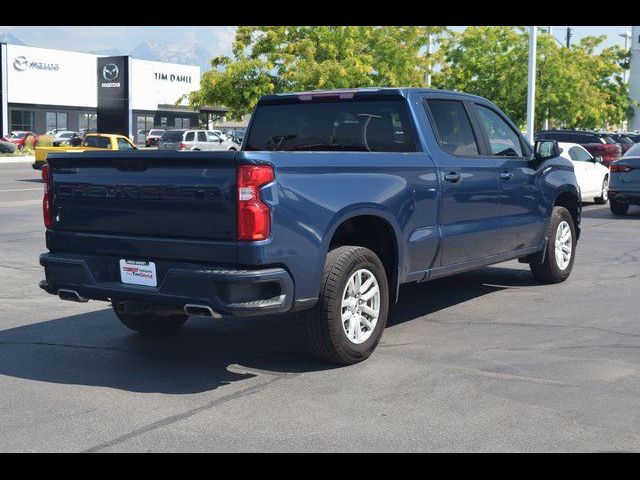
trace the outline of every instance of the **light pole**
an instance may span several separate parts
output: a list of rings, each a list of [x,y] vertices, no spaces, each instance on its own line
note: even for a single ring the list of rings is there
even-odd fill
[[[527,136],[532,145],[534,142],[534,131],[535,109],[535,92],[536,70],[536,26],[530,26],[529,43],[528,81],[527,104]]]
[[[427,54],[429,58],[430,63],[428,72],[426,76],[426,84],[429,89],[431,86],[431,69],[432,67],[430,58],[433,52],[433,39],[432,34],[428,34]]]
[[[629,47],[629,41],[632,37],[631,32],[627,31],[618,35],[623,38],[624,38],[624,47],[625,51],[628,51]],[[623,73],[624,82],[627,83],[628,81],[628,71],[626,68]]]

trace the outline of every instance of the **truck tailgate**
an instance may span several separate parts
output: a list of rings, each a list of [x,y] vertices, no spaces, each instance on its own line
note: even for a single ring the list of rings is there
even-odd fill
[[[235,193],[236,175],[234,152],[191,152],[187,153],[167,152],[85,152],[81,155],[67,154],[51,154],[48,160],[53,181],[53,208],[55,223],[51,231],[52,235],[77,233],[90,240],[92,233],[103,239],[113,237],[119,241],[124,238],[137,237],[145,241],[162,241],[170,244],[196,242],[236,242],[236,202]],[[96,249],[104,247],[105,241],[96,242]],[[93,249],[87,244],[81,249],[86,252]]]

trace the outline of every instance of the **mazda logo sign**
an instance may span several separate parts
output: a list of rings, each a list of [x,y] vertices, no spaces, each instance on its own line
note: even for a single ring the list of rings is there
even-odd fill
[[[102,74],[104,79],[108,81],[112,81],[117,79],[119,75],[119,69],[117,65],[113,64],[108,64],[103,67]]]
[[[24,56],[19,56],[14,58],[13,65],[15,69],[19,71],[23,71],[27,70],[28,66],[28,61],[26,57]]]

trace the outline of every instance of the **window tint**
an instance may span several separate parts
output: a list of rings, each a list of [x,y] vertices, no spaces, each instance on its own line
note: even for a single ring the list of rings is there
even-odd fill
[[[164,142],[175,142],[182,141],[183,137],[184,131],[180,130],[169,130],[162,134],[161,140]]]
[[[106,137],[92,136],[88,136],[90,137],[86,137],[83,143],[83,146],[88,147],[110,149],[111,147],[110,139]]]
[[[489,108],[480,105],[476,105],[476,111],[478,114],[478,119],[488,138],[491,155],[500,156],[507,156],[522,157],[523,154],[519,136],[496,112]]]
[[[478,156],[479,152],[475,137],[467,114],[463,104],[459,101],[441,100],[428,100],[427,103],[435,123],[435,128],[440,144],[444,150],[454,155],[463,156]]]
[[[591,161],[592,159],[591,155],[585,150],[583,148],[577,147],[571,147],[568,152],[571,159],[575,161]]]
[[[256,109],[245,150],[310,151],[360,151],[383,152],[409,152],[416,151],[412,130],[412,126],[404,100],[343,100],[339,101],[301,102],[286,104],[261,105]]]
[[[637,143],[628,150],[623,156],[627,157],[634,156],[640,156],[640,143]]]
[[[185,136],[185,141],[190,142],[194,141],[195,137],[195,132],[190,131],[192,132],[187,132]]]
[[[207,140],[206,133],[204,132],[197,132],[197,138],[199,142],[206,142]]]
[[[124,139],[118,139],[117,141],[119,150],[132,150],[133,148],[133,146],[128,142]]]

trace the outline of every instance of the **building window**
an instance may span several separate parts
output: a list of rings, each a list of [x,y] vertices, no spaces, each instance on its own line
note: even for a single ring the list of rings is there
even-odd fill
[[[97,130],[97,114],[93,113],[80,113],[79,116],[79,129],[81,130],[85,129],[88,131],[93,131]]]
[[[33,123],[34,115],[33,111],[21,110],[12,110],[11,115],[11,130],[16,131],[33,131],[34,127]]]
[[[53,130],[67,130],[67,113],[63,112],[46,112],[46,131],[49,132]]]
[[[176,128],[190,128],[190,119],[188,118],[175,118],[175,122],[174,124]]]
[[[167,127],[168,125],[168,121],[167,117],[161,117],[161,126],[163,127]]]
[[[182,128],[183,126],[182,118],[175,118],[174,122],[174,126],[177,128]]]
[[[136,116],[136,128],[138,133],[147,132],[154,127],[154,116]]]

